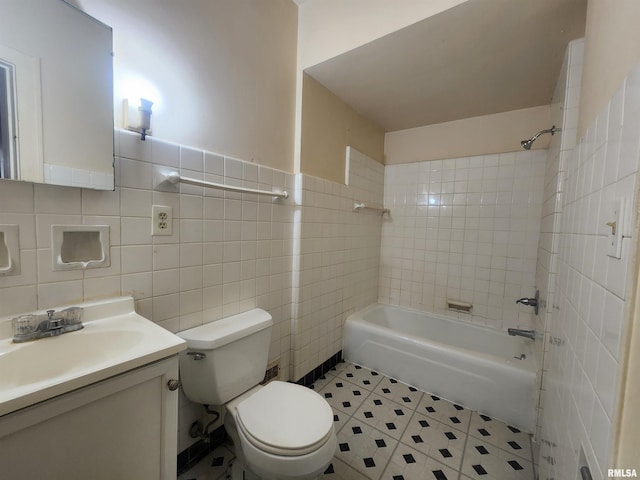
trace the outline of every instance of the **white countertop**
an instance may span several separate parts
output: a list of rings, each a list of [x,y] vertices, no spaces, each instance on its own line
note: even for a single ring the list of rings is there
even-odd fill
[[[12,338],[0,338],[0,416],[162,359],[175,355],[186,348],[185,341],[135,312],[133,299],[129,296],[75,305],[84,309],[83,322],[84,328],[78,331],[22,343],[13,343]]]

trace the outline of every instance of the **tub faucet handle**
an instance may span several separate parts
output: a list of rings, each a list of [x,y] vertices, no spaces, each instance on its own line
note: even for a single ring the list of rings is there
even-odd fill
[[[535,315],[538,315],[538,310],[540,302],[539,299],[540,298],[539,294],[539,290],[536,290],[535,296],[534,298],[530,298],[524,297],[517,300],[516,299],[516,304],[520,303],[521,304],[529,306],[534,307],[535,313]]]
[[[524,305],[533,306],[537,306],[537,300],[534,298],[525,298],[527,297],[516,300],[516,303],[520,303]]]

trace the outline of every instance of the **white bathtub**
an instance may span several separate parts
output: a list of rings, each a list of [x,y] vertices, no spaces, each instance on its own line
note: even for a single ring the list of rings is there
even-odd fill
[[[403,308],[374,304],[349,316],[345,324],[343,356],[346,360],[378,371],[420,389],[499,419],[524,431],[533,432],[535,427],[536,369],[534,342],[522,337],[512,337],[502,332],[460,321]]]

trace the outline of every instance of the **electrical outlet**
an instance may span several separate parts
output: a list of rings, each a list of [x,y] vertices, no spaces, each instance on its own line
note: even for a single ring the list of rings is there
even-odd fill
[[[152,236],[161,235],[166,235],[168,236],[173,234],[173,222],[172,207],[159,205],[152,205]]]

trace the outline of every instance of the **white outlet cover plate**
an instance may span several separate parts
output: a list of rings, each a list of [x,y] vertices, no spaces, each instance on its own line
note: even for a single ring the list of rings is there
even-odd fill
[[[171,206],[157,205],[152,205],[152,236],[171,236],[173,233],[173,210]],[[165,218],[161,218],[162,214],[165,214]]]

